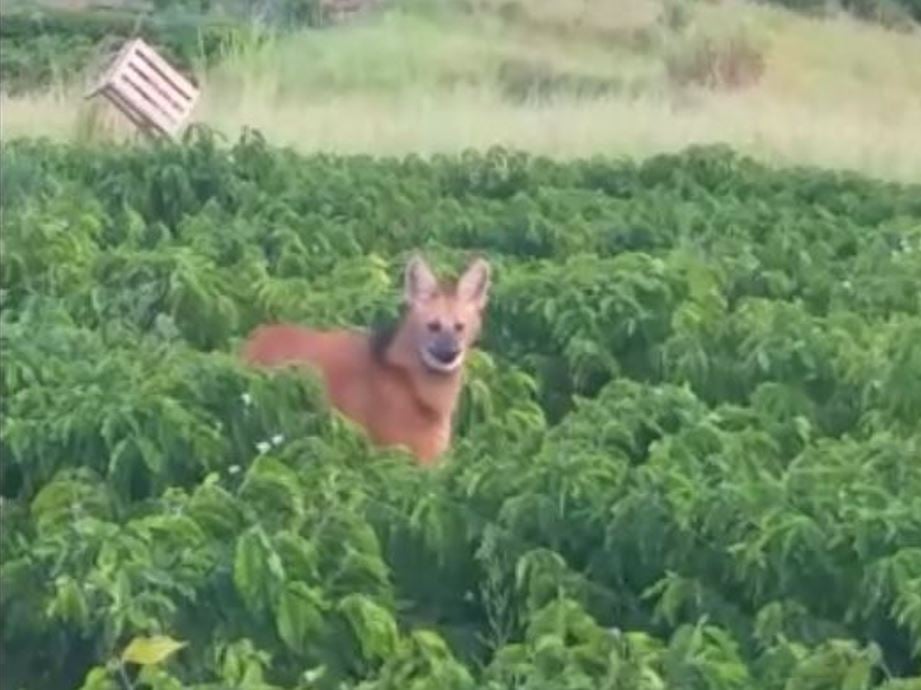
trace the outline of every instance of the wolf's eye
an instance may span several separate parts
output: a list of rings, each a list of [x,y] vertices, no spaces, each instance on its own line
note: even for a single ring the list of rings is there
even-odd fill
[[[464,329],[464,323],[460,322],[455,322],[454,326],[454,330],[459,333],[463,331]]]
[[[439,332],[441,329],[441,323],[435,319],[434,321],[430,321],[427,325],[428,330],[435,333]]]

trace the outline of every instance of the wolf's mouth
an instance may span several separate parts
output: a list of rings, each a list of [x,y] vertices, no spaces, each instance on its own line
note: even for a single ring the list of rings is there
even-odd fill
[[[462,350],[453,350],[435,349],[434,351],[426,347],[422,351],[422,357],[423,361],[428,368],[437,372],[446,373],[452,372],[460,366],[462,359]]]

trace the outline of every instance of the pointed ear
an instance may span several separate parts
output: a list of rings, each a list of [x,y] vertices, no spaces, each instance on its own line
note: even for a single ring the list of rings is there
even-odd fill
[[[457,285],[457,294],[462,299],[474,303],[479,310],[484,308],[488,299],[488,293],[490,285],[490,267],[488,262],[481,257],[472,262],[459,279]]]
[[[423,258],[418,255],[413,255],[408,262],[405,271],[404,297],[407,304],[425,300],[434,296],[438,290],[438,282],[433,272]]]

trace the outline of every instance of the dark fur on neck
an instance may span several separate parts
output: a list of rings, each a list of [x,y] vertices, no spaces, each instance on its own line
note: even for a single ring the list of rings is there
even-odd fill
[[[387,364],[387,353],[394,341],[403,323],[407,310],[404,304],[401,308],[396,318],[391,318],[378,320],[372,327],[369,335],[372,355],[377,362],[381,364]]]

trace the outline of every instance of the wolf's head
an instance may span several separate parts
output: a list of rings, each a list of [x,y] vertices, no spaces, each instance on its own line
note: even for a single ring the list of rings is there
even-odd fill
[[[467,352],[479,335],[490,284],[490,265],[483,259],[475,259],[453,285],[440,283],[426,262],[420,256],[413,256],[408,262],[405,272],[405,298],[407,309],[404,325],[411,344],[426,369],[436,374],[449,374],[456,371],[462,366]]]

